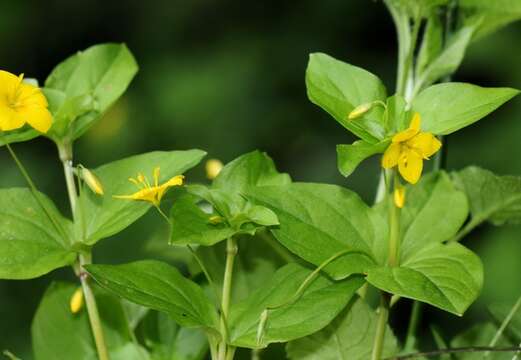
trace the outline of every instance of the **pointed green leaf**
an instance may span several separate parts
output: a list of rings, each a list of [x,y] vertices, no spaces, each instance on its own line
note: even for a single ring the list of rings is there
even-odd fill
[[[337,151],[337,162],[338,168],[341,174],[346,177],[353,173],[360,163],[367,158],[373,155],[384,152],[390,142],[388,141],[384,141],[374,144],[368,143],[363,140],[359,140],[350,145],[337,145],[336,149]]]
[[[182,174],[199,163],[206,153],[200,150],[188,150],[186,151],[175,151],[165,152],[159,151],[142,154],[130,157],[101,166],[93,171],[100,181],[104,189],[104,196],[99,196],[85,186],[82,191],[80,199],[83,211],[81,220],[85,223],[79,223],[77,231],[81,234],[84,230],[84,243],[91,245],[103,238],[116,234],[137,220],[150,209],[151,204],[147,202],[114,198],[113,195],[127,195],[135,193],[139,190],[135,185],[128,181],[129,177],[135,177],[140,172],[152,181],[153,168],[160,167],[161,172],[160,183],[164,182],[176,175]]]
[[[91,47],[68,58],[57,66],[48,77],[45,83],[46,88],[60,91],[65,94],[65,103],[68,107],[66,111],[61,108],[53,114],[61,125],[57,128],[51,128],[48,136],[59,142],[66,137],[73,139],[80,137],[125,91],[138,70],[136,62],[132,54],[124,44],[99,44]],[[72,103],[68,100],[81,98],[84,100]],[[92,101],[84,103],[85,97],[92,97]]]
[[[472,26],[464,26],[455,33],[454,33],[441,53],[429,63],[429,64],[423,71],[419,73],[419,78],[416,85],[418,89],[431,85],[444,77],[450,75],[456,71],[464,58],[465,52],[472,38],[475,28]]]
[[[496,0],[492,1],[486,0],[460,0],[458,4],[460,9],[459,14],[462,23],[473,25],[478,25],[473,40],[478,40],[483,37],[490,34],[515,21],[521,19],[521,3],[516,0]]]
[[[478,295],[483,283],[483,268],[480,259],[472,252],[458,243],[434,244],[426,246],[418,251],[398,267],[384,267],[369,269],[366,280],[377,288],[387,292],[427,303],[457,315],[462,315]]]
[[[256,150],[239,157],[225,165],[217,177],[213,182],[212,187],[216,189],[225,189],[240,193],[244,189],[251,186],[257,186],[284,185],[290,183],[291,179],[288,174],[278,172],[272,159],[265,153]]]
[[[251,348],[263,348],[274,342],[285,342],[311,334],[327,325],[347,304],[356,291],[363,283],[363,278],[355,277],[341,281],[335,282],[322,275],[315,278],[306,290],[294,302],[290,301],[302,283],[313,272],[297,264],[288,264],[277,271],[270,282],[263,286],[244,301],[234,305],[231,310],[229,319],[230,329],[229,339],[231,344],[235,346]],[[284,305],[269,311],[264,326],[260,323],[263,312],[269,307]]]
[[[464,83],[444,83],[431,86],[422,91],[413,101],[412,109],[420,113],[422,120],[421,126],[423,131],[431,132],[438,135],[446,135],[452,133],[481,119],[518,94],[518,90],[510,88],[486,88]]]
[[[362,139],[370,143],[374,143],[383,138],[384,132],[382,121],[383,108],[377,106],[360,118],[353,120],[348,120],[349,113],[356,107],[363,104],[370,103],[376,100],[385,101],[386,97],[386,90],[382,82],[376,76],[361,68],[342,62],[322,53],[314,53],[310,55],[306,75],[306,83],[308,96],[311,101],[326,111],[338,121],[344,127]]]
[[[320,331],[306,337],[292,341],[288,343],[286,349],[289,359],[294,360],[336,360],[340,359],[359,360],[370,360],[375,337],[378,317],[375,311],[363,300],[356,297],[329,325]],[[398,346],[397,341],[389,326],[386,327],[382,356],[384,358],[390,357],[397,354],[398,350]]]
[[[364,272],[373,265],[375,261],[371,251],[374,234],[370,217],[370,211],[366,204],[353,192],[338,186],[322,184],[302,183],[296,183],[285,186],[252,188],[246,193],[247,197],[257,204],[268,207],[276,213],[281,225],[271,230],[277,239],[288,249],[302,258],[318,266],[336,255],[343,254],[324,268],[325,272],[337,279],[344,278],[351,274]]]
[[[0,278],[7,279],[28,279],[38,277],[58,268],[71,264],[76,258],[75,252],[71,249],[74,238],[72,234],[72,223],[62,216],[50,199],[40,192],[38,195],[45,209],[41,207],[31,190],[23,188],[12,188],[10,189],[0,189]],[[51,221],[48,214],[56,221]]]
[[[191,327],[200,327],[218,330],[218,317],[215,309],[208,299],[200,286],[188,279],[182,276],[176,268],[162,262],[150,260],[145,260],[121,265],[89,265],[85,268],[97,282],[103,287],[128,300],[155,310],[167,313],[182,326]]]
[[[406,203],[401,212],[401,256],[404,261],[420,249],[430,244],[443,242],[452,238],[462,226],[468,215],[468,205],[466,196],[463,192],[455,188],[448,175],[444,172],[426,174],[417,185],[406,187]]]
[[[433,60],[437,58],[443,48],[443,26],[438,14],[433,14],[428,18],[427,22],[418,56],[416,67],[416,75],[421,74]]]
[[[472,219],[471,220],[472,226],[474,227],[487,220],[496,225],[501,225],[507,223],[511,223],[516,224],[521,222],[521,177],[515,176],[499,176],[487,170],[474,166],[470,166],[459,172],[452,174],[456,185],[465,192],[469,200]]]

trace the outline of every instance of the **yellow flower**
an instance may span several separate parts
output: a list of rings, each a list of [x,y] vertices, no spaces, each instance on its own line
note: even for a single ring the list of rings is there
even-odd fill
[[[8,72],[0,70],[0,131],[7,131],[20,128],[27,123],[32,127],[42,133],[46,133],[51,126],[52,120],[52,116],[47,108],[48,106],[47,100],[39,88],[33,85],[23,83],[23,75],[17,76]]]
[[[153,176],[154,182],[152,186],[143,174],[139,173],[136,178],[129,178],[129,181],[136,185],[140,190],[133,194],[129,195],[117,195],[113,198],[146,201],[151,203],[156,207],[160,205],[161,200],[168,189],[174,186],[179,186],[183,184],[184,176],[180,175],[175,176],[163,184],[159,185],[160,168],[156,167],[153,171]]]
[[[73,294],[70,300],[70,309],[71,313],[75,314],[79,312],[82,309],[83,305],[83,292],[81,287],[79,287]]]
[[[387,169],[392,168],[398,165],[398,169],[403,178],[409,183],[414,184],[419,180],[423,169],[423,160],[427,160],[441,148],[441,142],[431,133],[420,131],[421,119],[419,114],[415,113],[408,129],[398,133],[392,138],[392,142],[385,152],[382,159],[382,167]]]

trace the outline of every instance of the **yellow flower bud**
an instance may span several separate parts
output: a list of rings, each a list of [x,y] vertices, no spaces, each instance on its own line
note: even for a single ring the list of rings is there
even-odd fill
[[[205,165],[206,175],[208,179],[212,180],[216,178],[222,169],[223,168],[223,164],[220,160],[216,159],[209,159],[206,163]]]
[[[357,118],[361,116],[371,109],[373,107],[373,103],[365,103],[358,106],[349,113],[348,118],[350,120],[356,119]]]
[[[81,287],[79,287],[74,293],[71,298],[70,301],[70,311],[74,314],[78,313],[82,308],[83,306],[83,292]]]
[[[225,220],[220,216],[216,215],[209,217],[209,222],[214,225],[218,224],[223,222]]]
[[[103,187],[100,181],[95,174],[88,169],[82,167],[81,170],[81,176],[84,181],[87,185],[94,193],[99,195],[103,195],[104,193]]]
[[[405,187],[404,187],[401,185],[400,185],[394,189],[394,202],[396,206],[397,207],[402,209],[405,203],[405,195],[406,197],[405,191]]]

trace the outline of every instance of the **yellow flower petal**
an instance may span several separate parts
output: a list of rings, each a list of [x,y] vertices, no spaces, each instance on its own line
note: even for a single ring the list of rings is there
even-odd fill
[[[8,131],[17,129],[22,127],[26,123],[21,116],[11,108],[0,103],[0,130],[4,131]]]
[[[23,106],[34,106],[43,108],[47,108],[48,104],[47,100],[40,89],[34,85],[22,83],[18,89],[18,94],[17,99],[19,103],[23,104]]]
[[[421,132],[415,136],[411,139],[407,141],[407,145],[412,148],[418,151],[422,155],[424,159],[427,159],[434,154],[441,148],[442,144],[433,134],[425,132]]]
[[[398,166],[399,171],[402,177],[409,183],[414,184],[418,181],[422,173],[423,167],[423,160],[420,154],[414,150],[408,149],[401,154]]]
[[[167,187],[178,186],[183,185],[184,180],[184,176],[182,175],[178,175],[173,177],[164,184],[162,185]]]
[[[393,136],[392,141],[396,143],[407,141],[419,133],[420,130],[421,120],[419,113],[414,113],[414,114],[408,129],[405,130],[400,132]]]
[[[25,107],[18,111],[18,116],[26,122],[32,127],[38,131],[42,133],[46,133],[50,128],[52,124],[52,116],[49,111],[45,108],[33,106]]]
[[[391,143],[384,153],[383,157],[382,158],[382,167],[386,169],[388,169],[398,165],[399,160],[402,146],[398,143]]]

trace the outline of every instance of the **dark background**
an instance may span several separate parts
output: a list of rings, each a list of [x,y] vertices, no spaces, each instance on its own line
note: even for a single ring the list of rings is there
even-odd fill
[[[126,94],[95,127],[76,143],[76,161],[91,167],[144,151],[199,148],[226,162],[245,152],[255,149],[267,151],[275,160],[280,170],[290,173],[295,180],[338,183],[359,191],[368,202],[372,200],[379,170],[377,159],[368,160],[347,180],[336,169],[335,144],[353,142],[353,137],[324,112],[307,101],[304,82],[304,73],[309,52],[320,51],[365,68],[379,76],[391,90],[395,87],[396,43],[393,25],[382,2],[365,0],[244,1],[224,0],[75,1],[61,0],[37,1],[0,1],[0,68],[43,81],[55,65],[77,51],[100,42],[125,42],[134,54],[140,66],[140,71]],[[486,225],[467,238],[465,243],[479,253],[485,265],[485,286],[480,299],[461,320],[430,308],[425,316],[437,323],[449,335],[468,324],[486,318],[486,304],[498,301],[514,301],[521,292],[521,227],[496,228]],[[521,174],[521,98],[517,98],[486,119],[449,137],[448,169],[459,169],[470,164],[476,164],[502,174]],[[521,22],[474,43],[455,79],[485,86],[509,86],[521,89]],[[0,350],[7,348],[25,359],[30,359],[30,325],[32,316],[45,288],[53,278],[72,278],[70,269],[62,269],[42,278],[28,281],[0,281]],[[130,229],[99,244],[95,251],[95,261],[115,263],[153,256],[155,249],[164,245],[160,221],[155,214],[149,214]],[[68,213],[64,181],[54,144],[42,138],[14,146],[42,190],[54,198],[64,212]],[[0,186],[26,186],[5,150],[0,149]],[[392,319],[400,333],[407,320],[407,304]],[[202,180],[204,171],[200,167],[188,174],[190,180]]]

